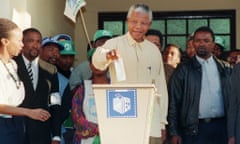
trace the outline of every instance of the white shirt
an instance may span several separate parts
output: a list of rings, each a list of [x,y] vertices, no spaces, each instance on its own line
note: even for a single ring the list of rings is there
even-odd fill
[[[4,65],[2,61],[0,59],[0,69],[1,73],[0,80],[0,105],[4,105],[17,106],[21,104],[25,96],[25,92],[23,83],[19,80],[19,78],[17,74],[17,66],[15,62],[16,61],[11,60],[11,62],[6,64],[6,68]],[[0,116],[7,117],[12,117],[9,115],[0,114]],[[10,75],[10,73],[14,76],[17,81],[14,80]],[[19,86],[18,88],[16,87]],[[8,71],[9,69],[9,73]]]
[[[31,60],[31,64],[33,75],[33,85],[35,91],[37,86],[38,81],[38,77],[39,67],[38,65],[39,57],[35,58],[32,62]],[[27,68],[30,62],[24,55],[22,55],[26,68]]]
[[[220,79],[219,72],[217,68],[216,62],[214,60],[212,56],[206,60],[203,59],[197,56],[196,57],[198,61],[199,61],[202,66],[202,75],[201,90],[199,108],[199,118],[213,118],[220,117],[224,116],[224,106],[222,93],[221,88],[221,84]]]

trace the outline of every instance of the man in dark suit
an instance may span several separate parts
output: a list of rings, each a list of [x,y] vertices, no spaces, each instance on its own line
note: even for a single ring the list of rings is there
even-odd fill
[[[26,95],[24,100],[21,106],[31,108],[42,108],[46,110],[51,114],[51,118],[44,122],[37,121],[32,119],[26,118],[25,122],[26,134],[26,144],[59,144],[60,140],[61,124],[59,123],[60,107],[60,97],[58,88],[58,84],[57,71],[56,67],[44,61],[39,58],[39,54],[41,49],[41,42],[42,38],[41,34],[36,28],[30,28],[23,31],[23,40],[24,46],[22,52],[22,54],[15,58],[18,65],[18,73],[25,86]]]

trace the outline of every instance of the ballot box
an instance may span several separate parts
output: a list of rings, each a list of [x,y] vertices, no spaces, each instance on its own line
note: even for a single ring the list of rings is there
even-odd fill
[[[154,85],[150,84],[131,84],[127,85],[119,84],[93,84],[93,90],[96,106],[101,143],[102,144],[149,144],[149,139],[153,108],[155,93],[155,89]]]

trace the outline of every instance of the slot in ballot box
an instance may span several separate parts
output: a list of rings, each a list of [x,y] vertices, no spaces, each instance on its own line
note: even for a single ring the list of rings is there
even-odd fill
[[[101,144],[149,144],[149,139],[151,123],[153,107],[154,99],[155,89],[154,85],[150,84],[137,84],[125,85],[121,84],[101,85],[97,85],[93,85],[93,89],[95,100],[97,112],[99,130],[100,134]]]

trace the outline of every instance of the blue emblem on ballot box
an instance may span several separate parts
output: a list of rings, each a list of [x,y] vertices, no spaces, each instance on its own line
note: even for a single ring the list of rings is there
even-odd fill
[[[137,117],[137,104],[136,89],[133,89],[129,90],[107,90],[107,115],[109,118],[118,117],[116,118],[127,117]]]

